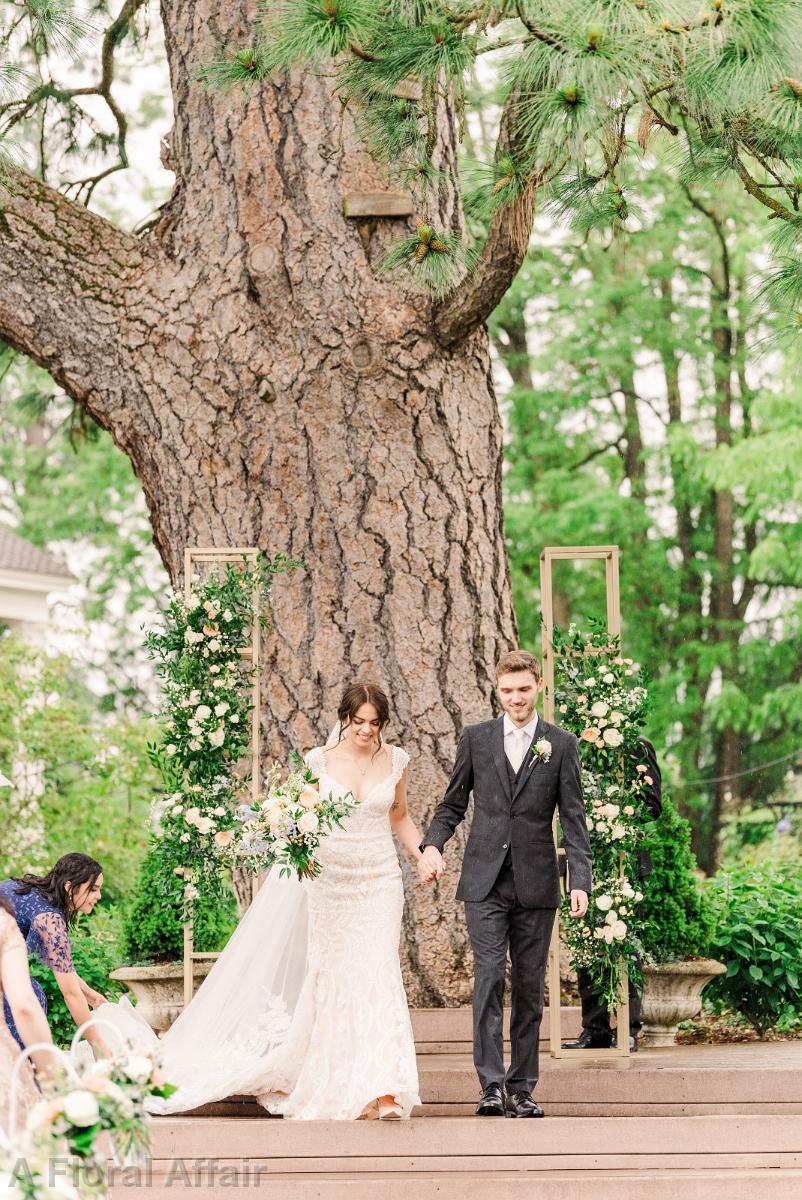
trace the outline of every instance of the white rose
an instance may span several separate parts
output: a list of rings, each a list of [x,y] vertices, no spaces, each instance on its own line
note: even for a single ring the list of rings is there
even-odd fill
[[[190,693],[188,698],[190,705],[197,705],[200,701],[200,693],[198,689],[193,689]]]
[[[85,1090],[77,1090],[68,1094],[64,1100],[63,1112],[67,1119],[74,1125],[82,1127],[87,1127],[96,1123],[99,1118],[99,1109],[95,1097],[89,1092]]]
[[[233,613],[227,609],[222,614],[222,619],[227,622],[230,622],[233,618]]]
[[[233,834],[231,830],[224,830],[222,831],[218,831],[214,836],[214,841],[217,846],[224,847],[230,844]]]
[[[318,832],[319,825],[317,815],[310,810],[302,815],[298,823],[299,831],[305,834],[313,834]]]
[[[559,710],[561,714],[563,714],[567,713],[567,705],[563,704],[559,706]]]
[[[227,702],[219,702],[215,707],[214,712],[218,717],[224,715],[228,710],[230,706]]]
[[[172,757],[177,753],[177,746],[174,744],[168,744],[165,749],[167,756]]]
[[[230,723],[234,724],[238,724],[240,719],[238,715],[237,714],[233,714],[230,718]]]
[[[633,816],[635,812],[634,807],[630,805],[626,805],[623,810],[624,814],[628,816]]]
[[[199,721],[205,720],[211,716],[211,709],[208,705],[202,704],[197,707],[195,714],[195,718]]]
[[[613,935],[615,939],[622,940],[625,938],[627,931],[626,923],[622,921],[618,921],[613,927]]]
[[[181,843],[187,844],[190,840],[190,834],[185,832],[185,833],[181,834],[180,839]]]
[[[123,1070],[130,1080],[137,1083],[143,1083],[149,1080],[153,1070],[153,1064],[151,1060],[143,1055],[137,1055],[133,1054],[123,1063]]]
[[[225,815],[226,811],[225,807],[221,806],[218,806],[213,809],[213,813],[218,816]]]
[[[597,908],[601,911],[604,912],[612,908],[613,902],[612,898],[608,894],[603,894],[596,897],[595,903]]]
[[[196,823],[200,816],[200,811],[197,807],[193,806],[186,809],[185,816],[185,820],[188,824],[192,825]]]
[[[603,739],[606,744],[611,747],[617,747],[621,745],[623,741],[623,736],[619,730],[612,726],[609,726],[604,730]]]
[[[613,710],[610,715],[610,719],[611,723],[616,724],[620,724],[624,719],[624,714],[617,710]]]
[[[192,739],[189,743],[190,750],[197,751],[201,748],[201,744],[197,739]]]
[[[608,945],[611,944],[614,939],[614,934],[612,926],[606,925],[602,931],[602,935],[605,941]]]
[[[305,787],[299,797],[299,804],[306,810],[314,810],[320,802],[320,795],[318,791],[311,787]]]
[[[629,898],[633,898],[635,896],[635,892],[630,883],[629,882],[625,882],[622,887],[622,893],[625,897]]]
[[[594,821],[589,818],[586,818],[586,826],[589,831],[594,831]]]
[[[181,804],[177,804],[172,807],[171,811],[171,815],[176,816],[180,815],[183,811],[183,807]]]
[[[592,705],[590,710],[592,715],[596,717],[605,717],[609,710],[609,705],[603,701],[597,701]]]
[[[583,686],[590,688],[594,687],[596,684],[595,678],[591,677],[584,680]]]
[[[611,908],[611,909],[607,914],[605,922],[607,925],[614,926],[618,919],[618,915],[616,910]]]
[[[594,935],[597,939],[601,939],[604,935],[604,929],[600,928],[596,928],[594,931]]]
[[[199,832],[204,834],[210,832],[214,826],[214,822],[208,817],[201,817],[194,823]]]
[[[643,894],[639,891],[635,893],[635,898],[634,896],[635,901],[639,903],[639,902],[643,900]]]
[[[214,652],[218,651],[221,647],[221,642],[216,638],[212,638],[208,643],[208,649]]]
[[[613,803],[608,803],[604,805],[603,811],[606,816],[612,819],[616,818],[619,814],[620,810],[619,806]]]
[[[621,904],[618,911],[620,915],[626,915],[628,911],[627,905]]]
[[[603,678],[603,682],[607,684],[612,684],[615,680],[614,674],[610,673],[606,673]]]
[[[220,671],[220,666],[217,664],[211,664],[208,671],[212,674],[218,674]],[[214,686],[220,686],[221,681],[217,680],[219,681],[214,681]]]
[[[619,824],[613,826],[612,835],[613,840],[620,840],[626,836],[626,828]]]
[[[211,745],[215,747],[220,747],[223,745],[225,738],[225,731],[223,727],[219,727],[215,730],[211,731],[208,735],[208,740]]]

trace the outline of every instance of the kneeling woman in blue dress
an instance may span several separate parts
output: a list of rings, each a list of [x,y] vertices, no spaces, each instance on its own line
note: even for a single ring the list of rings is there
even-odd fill
[[[69,932],[69,927],[81,913],[90,913],[100,899],[103,876],[101,866],[87,854],[71,853],[61,857],[45,876],[27,874],[0,882],[0,894],[10,905],[29,954],[51,969],[66,1004],[78,1027],[90,1018],[90,1009],[105,1003],[105,997],[91,988],[76,971],[73,960]],[[4,1016],[10,1032],[21,1048],[23,1043],[10,1007],[4,997]],[[102,1039],[95,1028],[88,1027],[85,1037],[99,1049],[104,1049]],[[46,997],[38,982],[33,980],[33,986],[43,1010],[47,1011]]]

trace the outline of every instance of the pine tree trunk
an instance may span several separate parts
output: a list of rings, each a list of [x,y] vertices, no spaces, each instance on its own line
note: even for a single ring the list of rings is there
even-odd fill
[[[265,752],[280,759],[320,742],[332,724],[341,687],[356,677],[373,677],[389,690],[395,714],[390,737],[411,751],[411,810],[423,831],[442,793],[461,726],[489,713],[495,657],[516,637],[503,540],[500,494],[501,431],[483,328],[445,350],[435,339],[431,304],[375,275],[383,247],[407,230],[386,220],[355,223],[342,216],[345,193],[387,190],[379,171],[356,146],[350,117],[329,94],[330,80],[314,76],[256,88],[247,104],[240,95],[204,91],[192,81],[196,65],[217,55],[219,44],[238,46],[253,14],[250,6],[217,0],[163,4],[176,116],[168,151],[177,186],[155,229],[138,240],[34,181],[23,181],[0,219],[0,335],[38,361],[103,425],[131,458],[148,499],[155,540],[174,583],[179,583],[185,545],[252,545],[305,558],[307,568],[277,582],[264,681]],[[457,838],[446,882],[435,892],[419,888],[406,865],[405,969],[412,1003],[464,1002],[469,994],[463,919],[453,898],[462,838]],[[453,229],[461,220],[457,195],[444,186],[438,199],[440,225]],[[444,166],[455,154],[451,116],[444,106],[440,146]]]

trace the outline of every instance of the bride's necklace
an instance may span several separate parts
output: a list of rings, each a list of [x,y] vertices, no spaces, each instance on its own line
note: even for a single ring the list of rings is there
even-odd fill
[[[350,755],[345,755],[346,759],[355,765],[360,775],[364,778],[369,770],[372,763],[372,758],[368,760],[367,764],[363,769],[359,764],[359,760]]]

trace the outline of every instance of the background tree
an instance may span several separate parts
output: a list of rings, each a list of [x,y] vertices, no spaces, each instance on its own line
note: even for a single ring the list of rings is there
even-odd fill
[[[685,5],[542,3],[479,9],[340,3],[271,7],[266,35],[241,48],[256,19],[252,3],[178,0],[162,6],[175,121],[162,153],[175,177],[174,192],[152,222],[133,235],[86,207],[127,163],[127,119],[116,96],[115,55],[146,13],[140,0],[126,0],[104,29],[96,74],[69,84],[51,52],[83,33],[57,20],[64,4],[7,4],[0,45],[34,70],[33,86],[19,76],[0,131],[33,130],[38,151],[34,174],[16,176],[0,222],[0,336],[42,366],[129,456],[145,492],[157,547],[175,583],[185,545],[247,543],[305,558],[309,573],[278,588],[266,700],[267,753],[280,756],[321,739],[343,680],[371,672],[392,688],[396,707],[395,735],[416,753],[412,808],[423,824],[437,800],[461,724],[487,712],[495,655],[516,639],[501,526],[501,427],[490,377],[485,321],[513,280],[528,247],[536,191],[550,183],[557,208],[578,211],[580,225],[620,227],[629,219],[630,126],[681,139],[694,169],[736,174],[753,198],[797,233],[790,140],[801,104],[793,60],[798,7],[789,1],[715,0],[697,23]],[[456,170],[457,130],[466,75],[495,38],[511,39],[495,160],[478,192],[476,211],[489,227],[474,271],[451,292],[466,262]],[[411,898],[405,932],[412,1000],[443,1002],[463,997],[465,941],[447,888]],[[419,224],[399,246],[392,220],[343,217],[344,196],[385,191],[393,137],[402,172],[423,182]],[[389,261],[416,265],[439,303],[380,275]],[[329,68],[279,77],[275,68],[347,48],[337,79]],[[208,77],[256,82],[247,99],[194,83],[199,69],[216,61]],[[64,136],[87,172],[76,177],[48,147]],[[779,289],[795,289],[793,266]]]
[[[648,200],[640,228],[613,241],[591,235],[581,247],[567,241],[535,251],[491,323],[499,354],[517,385],[511,393],[507,520],[516,602],[523,634],[533,642],[539,637],[537,551],[544,543],[618,543],[623,545],[622,574],[624,645],[650,670],[653,705],[649,732],[673,766],[684,807],[694,821],[696,849],[708,870],[715,865],[722,819],[743,804],[761,801],[777,787],[802,741],[800,610],[799,580],[794,567],[800,515],[795,454],[800,439],[800,386],[778,353],[765,353],[771,327],[749,285],[763,243],[751,209],[720,184],[716,194],[678,183],[656,164],[643,188]],[[555,575],[562,621],[601,612],[603,578],[573,571]],[[783,758],[765,772],[755,769]],[[526,341],[538,350],[530,360]]]

